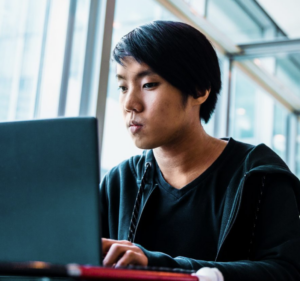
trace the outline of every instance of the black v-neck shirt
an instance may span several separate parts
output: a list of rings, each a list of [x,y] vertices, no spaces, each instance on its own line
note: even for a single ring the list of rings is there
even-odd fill
[[[217,248],[226,190],[228,185],[234,173],[246,156],[235,154],[237,144],[233,139],[229,139],[228,143],[221,154],[210,167],[197,178],[187,185],[180,189],[176,189],[166,182],[157,164],[155,181],[157,186],[151,195],[144,209],[137,231],[135,242],[146,248],[147,250],[163,252],[174,257],[179,256],[183,256],[196,259],[207,260],[214,260],[217,253]],[[154,237],[148,240],[147,237]]]

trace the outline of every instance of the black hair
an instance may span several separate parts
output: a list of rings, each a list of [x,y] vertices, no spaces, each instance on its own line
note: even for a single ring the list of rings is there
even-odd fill
[[[122,38],[113,50],[113,57],[119,64],[124,65],[122,59],[128,56],[133,57],[137,62],[146,64],[155,72],[183,93],[183,103],[186,104],[189,94],[195,98],[199,97],[199,92],[204,95],[206,90],[211,90],[208,99],[201,105],[200,114],[200,118],[207,123],[215,109],[217,98],[221,85],[220,69],[217,55],[211,44],[208,40],[201,32],[189,25],[181,22],[165,21],[156,21],[137,27]]]

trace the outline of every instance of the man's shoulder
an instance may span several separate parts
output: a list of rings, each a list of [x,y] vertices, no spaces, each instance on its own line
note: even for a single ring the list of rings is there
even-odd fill
[[[123,161],[116,166],[111,169],[110,170],[105,176],[105,178],[110,180],[117,179],[121,180],[122,179],[130,177],[136,179],[136,180],[140,179],[142,173],[146,162],[151,158],[152,151],[149,151],[145,150],[141,154],[130,157],[130,158]]]
[[[271,148],[266,145],[262,143],[257,145],[254,145],[231,139],[235,144],[234,153],[239,154],[244,154],[245,158],[244,164],[247,171],[251,170],[258,167],[265,167],[277,169],[283,169],[289,171],[289,168],[276,152],[274,152]]]
[[[276,170],[285,170],[286,172],[290,172],[289,168],[288,167],[281,157],[274,151],[271,148],[264,144],[259,144],[252,149],[247,158],[247,167],[248,169],[252,169],[260,167],[265,167],[265,169]]]

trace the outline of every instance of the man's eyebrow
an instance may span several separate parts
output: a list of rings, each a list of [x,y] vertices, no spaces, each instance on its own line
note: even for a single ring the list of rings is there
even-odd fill
[[[156,74],[153,70],[149,69],[145,70],[139,72],[135,75],[135,79],[139,79],[144,77],[147,76],[156,75]],[[125,80],[127,79],[123,76],[119,74],[117,74],[116,77],[118,80]]]
[[[156,73],[150,69],[149,69],[142,71],[136,74],[136,78],[142,78],[146,76],[148,76],[155,75]]]
[[[116,77],[118,80],[126,80],[125,77],[119,74],[117,74]]]

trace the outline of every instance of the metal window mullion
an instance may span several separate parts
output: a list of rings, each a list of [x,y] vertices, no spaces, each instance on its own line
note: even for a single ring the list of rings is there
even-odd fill
[[[85,116],[89,114],[89,110],[93,95],[93,83],[95,75],[97,72],[96,67],[97,67],[96,63],[100,63],[97,58],[102,56],[98,54],[98,41],[100,25],[101,7],[101,1],[95,0],[90,0],[89,18],[87,36],[87,40],[86,44],[83,74],[81,90],[81,95],[79,113],[80,116]]]
[[[204,13],[203,17],[206,18],[208,17],[208,4],[209,0],[205,0],[204,5]]]
[[[39,115],[40,100],[41,90],[41,86],[43,75],[43,69],[45,56],[46,44],[48,29],[49,23],[49,19],[51,4],[51,0],[47,0],[45,12],[45,17],[44,24],[42,41],[40,57],[39,69],[37,82],[35,100],[34,109],[34,113],[33,117],[38,119]]]
[[[65,114],[67,97],[68,87],[69,77],[71,62],[73,40],[75,21],[76,12],[77,4],[77,0],[70,0],[67,31],[66,37],[66,41],[64,55],[64,59],[62,75],[59,100],[58,111],[57,115],[60,116],[64,116]]]
[[[245,12],[245,13],[250,19],[251,20],[257,25],[263,37],[264,34],[264,31],[265,29],[262,23],[253,15],[253,11],[251,10],[246,6],[245,5],[245,1],[239,1],[235,0],[235,3],[239,6],[241,10]]]
[[[287,132],[286,151],[286,155],[287,163],[291,171],[294,173],[296,172],[296,155],[297,135],[297,116],[293,113],[292,113],[288,115],[287,122]]]
[[[230,58],[228,57],[224,57],[223,59],[222,57],[221,71],[222,77],[221,75],[222,83],[222,89],[220,94],[218,98],[218,101],[216,105],[215,115],[214,126],[214,136],[219,138],[222,137],[228,136],[229,125],[228,122],[228,117],[229,97],[229,92],[230,88],[229,86],[231,82],[231,75],[230,70],[231,72]]]
[[[226,124],[226,136],[229,136],[230,134],[230,118],[231,108],[235,109],[232,107],[232,100],[231,102],[232,94],[232,79],[233,63],[233,59],[231,58],[229,58],[229,62],[228,71],[229,75],[228,76],[228,81],[227,98],[227,107]]]
[[[109,71],[111,52],[112,35],[113,29],[113,25],[115,6],[115,0],[101,0],[101,22],[100,39],[102,43],[101,50],[100,67],[98,83],[97,91],[96,114],[98,121],[99,150],[100,156],[101,154],[103,139],[104,123],[106,103],[107,95],[108,83]]]
[[[298,140],[300,132],[299,129],[299,124],[300,120],[299,116],[299,112],[295,112],[296,124],[296,129],[295,152],[295,173],[298,178],[299,178],[299,171],[300,173],[298,166],[299,168],[299,160],[300,160],[298,156],[299,154],[299,140]]]
[[[278,55],[283,55],[295,53],[298,54],[300,49],[300,39],[290,39],[288,40],[279,40],[263,42],[247,44],[242,44],[237,46],[243,51],[239,53],[232,54],[235,60],[247,60],[255,58],[275,56]]]

